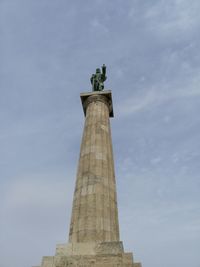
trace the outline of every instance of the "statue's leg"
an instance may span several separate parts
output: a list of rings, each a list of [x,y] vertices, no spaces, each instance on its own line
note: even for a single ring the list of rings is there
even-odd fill
[[[97,89],[97,85],[95,81],[94,86],[94,91],[98,90]]]
[[[99,91],[102,91],[104,89],[104,85],[103,84],[99,84]]]

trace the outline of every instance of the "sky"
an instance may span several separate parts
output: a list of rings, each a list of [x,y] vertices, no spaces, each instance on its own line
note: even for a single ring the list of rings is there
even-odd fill
[[[80,100],[80,93],[91,91],[90,75],[105,62],[107,68],[107,78],[105,88],[112,91],[115,117],[111,119],[120,224],[120,235],[126,251],[133,252],[135,260],[142,262],[143,267],[200,267],[200,115],[200,15],[200,0],[91,0],[0,0],[0,170],[0,267],[23,267],[39,265],[44,255],[54,256],[56,244],[67,242],[73,194],[82,133],[84,124],[84,116]]]

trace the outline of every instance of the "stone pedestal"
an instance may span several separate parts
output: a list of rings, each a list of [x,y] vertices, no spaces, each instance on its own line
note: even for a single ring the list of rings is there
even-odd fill
[[[55,256],[51,257],[47,256],[43,258],[41,267],[68,267],[66,266],[75,267],[134,267],[141,267],[141,263],[134,263],[133,257],[132,253],[124,253],[123,246],[122,242],[113,242],[91,243],[85,242],[83,243],[75,243],[63,244],[57,245],[56,252]]]
[[[64,267],[68,266],[75,267],[117,267],[141,267],[140,263],[134,263],[132,253],[125,253],[119,237],[119,229],[116,188],[110,124],[109,118],[114,116],[113,111],[111,91],[103,91],[99,92],[81,93],[81,99],[85,116],[85,122],[80,153],[73,203],[68,244],[57,245],[55,256],[51,257],[43,257],[42,263],[41,267]]]

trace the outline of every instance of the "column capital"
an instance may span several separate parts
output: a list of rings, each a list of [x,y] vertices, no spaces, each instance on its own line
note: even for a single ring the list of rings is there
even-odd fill
[[[88,104],[92,102],[99,101],[103,102],[108,106],[109,110],[109,115],[110,117],[114,117],[113,109],[112,98],[112,94],[111,90],[108,90],[104,91],[98,91],[82,93],[80,95],[81,100],[83,108],[84,114],[86,117],[86,112]]]

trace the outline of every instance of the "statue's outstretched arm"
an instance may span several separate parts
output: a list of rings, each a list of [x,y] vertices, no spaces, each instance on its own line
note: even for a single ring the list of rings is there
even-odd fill
[[[101,75],[103,82],[107,79],[106,74],[106,68],[105,64],[103,64],[102,69],[102,75]]]
[[[102,69],[102,73],[105,77],[106,75],[106,68],[105,64],[103,64]]]

